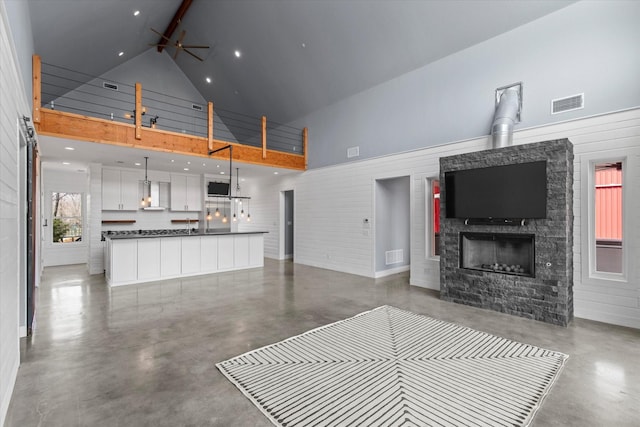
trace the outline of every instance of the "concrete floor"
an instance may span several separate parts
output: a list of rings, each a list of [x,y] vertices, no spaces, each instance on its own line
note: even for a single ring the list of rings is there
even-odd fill
[[[640,426],[640,331],[578,319],[565,328],[441,301],[434,292],[409,286],[407,273],[376,280],[283,262],[266,260],[265,268],[108,289],[102,276],[87,276],[84,266],[46,268],[38,295],[37,328],[33,337],[22,340],[22,361],[5,426],[270,426],[270,421],[213,367],[216,362],[385,304],[571,355],[566,366],[534,419],[532,426]]]

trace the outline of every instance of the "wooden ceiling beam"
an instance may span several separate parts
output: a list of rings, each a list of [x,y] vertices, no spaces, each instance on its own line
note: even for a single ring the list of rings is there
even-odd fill
[[[168,40],[171,40],[171,38],[181,21],[184,16],[191,5],[193,0],[183,0],[180,6],[176,12],[173,18],[165,30],[162,37],[159,39],[157,49],[158,52],[162,52],[165,47],[161,45],[166,45]]]

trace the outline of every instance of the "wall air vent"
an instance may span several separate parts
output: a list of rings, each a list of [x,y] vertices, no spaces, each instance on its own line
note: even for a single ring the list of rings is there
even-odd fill
[[[385,254],[385,264],[387,265],[401,263],[403,262],[403,249],[395,249],[397,250],[386,251]]]
[[[119,90],[117,84],[107,82],[103,82],[103,88],[112,90],[117,91]]]
[[[199,105],[196,104],[192,104],[192,109],[199,111],[203,111],[203,107]]]
[[[551,114],[556,114],[576,110],[584,108],[584,93],[579,94],[557,99],[551,101]]]
[[[347,158],[359,157],[359,146],[354,146],[356,147],[351,147],[347,149]]]

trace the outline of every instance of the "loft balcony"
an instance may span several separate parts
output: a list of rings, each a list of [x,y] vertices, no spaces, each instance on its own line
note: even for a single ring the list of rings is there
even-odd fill
[[[226,110],[215,109],[212,102],[203,103],[175,97],[149,89],[143,89],[140,83],[130,84],[111,81],[42,62],[39,56],[33,55],[33,121],[38,134],[135,148],[209,158],[227,159],[228,155],[224,151],[208,156],[210,152],[229,145],[233,146],[233,160],[242,163],[297,170],[307,170],[307,130],[267,121],[265,116],[256,118]]]

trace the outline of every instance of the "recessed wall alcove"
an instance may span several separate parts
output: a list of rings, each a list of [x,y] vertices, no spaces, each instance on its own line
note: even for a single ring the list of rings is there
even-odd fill
[[[440,224],[441,253],[440,262],[441,298],[448,301],[484,308],[564,326],[568,325],[573,318],[573,145],[566,139],[562,139],[482,151],[440,158],[440,183],[445,184],[445,172],[546,160],[547,184],[546,218],[535,219],[521,218],[506,225],[496,222],[470,221],[446,216],[447,191],[446,184],[441,186],[440,201],[441,205]]]

